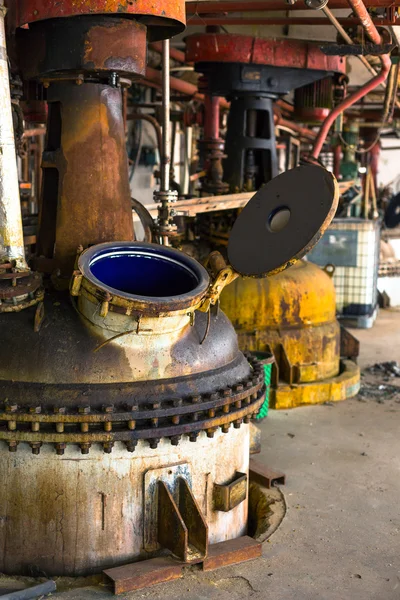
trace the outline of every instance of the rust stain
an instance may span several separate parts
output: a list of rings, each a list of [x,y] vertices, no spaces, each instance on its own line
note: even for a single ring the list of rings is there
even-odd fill
[[[138,23],[119,19],[117,23],[111,22],[105,26],[97,26],[93,27],[88,31],[85,43],[84,55],[83,59],[85,67],[96,70],[109,70],[127,72],[145,75],[146,61],[146,27]]]

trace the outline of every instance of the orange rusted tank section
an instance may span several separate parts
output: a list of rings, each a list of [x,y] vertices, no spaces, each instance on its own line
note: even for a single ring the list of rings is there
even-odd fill
[[[49,89],[49,129],[42,165],[44,170],[43,185],[43,198],[38,241],[38,255],[51,260],[55,268],[68,275],[72,272],[77,249],[81,244],[85,247],[99,242],[134,239],[131,213],[131,205],[122,111],[122,100],[121,89],[99,84],[84,83],[79,85],[68,83],[52,84]]]
[[[49,19],[73,17],[83,15],[115,15],[133,17],[140,17],[143,23],[150,22],[152,26],[152,39],[154,40],[172,36],[184,30],[186,21],[185,8],[185,2],[181,0],[164,0],[160,2],[151,0],[54,0],[14,0],[10,5],[10,19],[14,28],[22,27],[23,25]]]

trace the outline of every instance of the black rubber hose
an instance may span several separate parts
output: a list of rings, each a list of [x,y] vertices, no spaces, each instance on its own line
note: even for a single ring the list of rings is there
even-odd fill
[[[155,224],[153,219],[149,212],[142,203],[135,199],[131,197],[132,204],[132,208],[137,214],[143,227],[144,231],[144,242],[151,242],[155,241]]]
[[[53,580],[49,580],[42,584],[26,589],[14,592],[4,595],[0,596],[0,600],[33,600],[38,598],[42,596],[45,596],[56,591],[56,584]]]

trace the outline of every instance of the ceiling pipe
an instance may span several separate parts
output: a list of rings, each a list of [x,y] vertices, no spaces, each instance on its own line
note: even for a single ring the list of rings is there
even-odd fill
[[[324,144],[330,129],[336,119],[339,115],[373,90],[387,79],[391,66],[390,56],[388,54],[380,55],[381,67],[381,71],[361,88],[346,98],[337,106],[330,113],[323,123],[314,144],[311,154],[312,158],[317,160]],[[347,0],[350,6],[361,22],[366,34],[373,43],[380,45],[382,44],[381,37],[374,24],[362,0]]]
[[[245,1],[241,0],[224,0],[220,1],[204,0],[190,0],[186,2],[186,14],[189,20],[191,16],[236,12],[255,12],[293,10],[306,10],[303,3],[299,2],[291,4],[284,5],[281,0],[261,0],[253,1],[249,0]],[[376,8],[386,8],[400,5],[399,0],[365,0],[365,5]],[[347,0],[329,0],[329,7],[332,9],[347,9],[348,5]]]
[[[308,25],[313,26],[328,26],[325,17],[321,18],[317,17],[299,17],[293,16],[289,9],[286,14],[290,16],[280,17],[261,17],[257,15],[247,17],[232,17],[228,15],[221,14],[218,16],[203,16],[191,18],[187,24],[191,26],[233,26],[237,27],[253,25],[264,26]],[[400,18],[396,16],[390,17],[376,18],[372,21],[378,26],[396,26],[400,25]],[[338,18],[338,22],[345,27],[350,26],[359,25],[359,19],[352,17]]]

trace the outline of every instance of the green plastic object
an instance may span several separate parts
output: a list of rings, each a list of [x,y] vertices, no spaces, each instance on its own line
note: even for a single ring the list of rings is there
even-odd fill
[[[266,387],[265,401],[262,405],[257,415],[256,420],[258,421],[263,419],[268,416],[269,408],[269,397],[271,381],[272,367],[272,362],[267,362],[269,363],[263,365],[264,369],[265,379],[264,379]],[[266,359],[266,353],[255,353],[257,358],[262,361]]]

